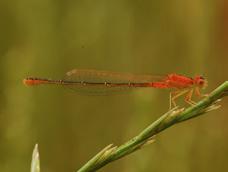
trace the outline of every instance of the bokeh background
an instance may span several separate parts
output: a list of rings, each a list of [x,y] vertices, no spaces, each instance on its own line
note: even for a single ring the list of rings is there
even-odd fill
[[[200,73],[207,78],[210,86],[203,92],[208,93],[228,78],[228,2],[224,0],[194,0],[154,1],[106,0],[94,1],[90,0],[78,1],[68,0],[64,1],[56,0],[0,0],[0,126],[0,171],[4,172],[17,171],[29,171],[32,151],[35,143],[39,143],[41,162],[41,171],[46,172],[70,172],[78,169],[101,149],[111,143],[120,145],[138,133],[161,115],[168,110],[168,91],[150,89],[135,91],[129,94],[105,96],[91,96],[81,95],[58,86],[25,87],[22,82],[23,78],[30,76],[58,79],[62,79],[66,72],[74,68],[96,69],[144,74],[161,75],[174,72],[192,76]],[[157,140],[154,144],[146,148],[107,166],[99,171],[143,172],[153,171],[166,172],[199,172],[204,171],[211,172],[218,171],[223,172],[228,171],[228,99],[223,99],[221,108],[206,115],[175,126],[158,135]]]

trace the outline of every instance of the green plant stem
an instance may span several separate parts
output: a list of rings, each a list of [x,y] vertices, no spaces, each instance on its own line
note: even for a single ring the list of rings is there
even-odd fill
[[[155,135],[172,126],[180,122],[196,117],[212,110],[215,110],[221,106],[215,104],[223,97],[228,95],[228,80],[218,87],[206,97],[200,101],[195,105],[188,108],[186,110],[182,109],[175,108],[167,112],[136,136],[122,145],[118,147],[113,147],[110,145],[105,148],[101,151],[89,161],[82,167],[77,172],[88,172],[95,171],[101,168],[107,164],[111,162],[121,158],[153,142]]]

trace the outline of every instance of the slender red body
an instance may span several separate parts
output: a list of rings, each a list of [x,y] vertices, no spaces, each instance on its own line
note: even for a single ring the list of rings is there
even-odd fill
[[[43,84],[48,84],[49,82],[49,81],[45,79],[31,78],[27,78],[23,80],[23,83],[28,86],[31,86]]]
[[[155,77],[148,75],[137,75],[117,73],[110,72],[106,71],[88,70],[83,70],[75,69],[67,73],[66,79],[62,80],[57,80],[36,78],[30,77],[23,80],[24,85],[33,86],[44,84],[52,84],[69,86],[69,88],[73,89],[87,92],[92,93],[101,94],[109,92],[113,92],[133,88],[140,88],[145,87],[149,88],[170,89],[176,90],[170,92],[170,109],[172,105],[176,106],[175,99],[180,96],[185,94],[185,101],[189,104],[195,104],[191,99],[194,91],[200,97],[200,91],[198,90],[207,86],[207,80],[200,76],[196,76],[193,78],[173,73],[166,76],[160,77]]]
[[[111,88],[124,88],[149,87],[164,89],[183,89],[195,87],[204,87],[207,85],[207,81],[201,76],[197,76],[193,78],[173,73],[166,76],[161,77],[154,79],[154,77],[149,75],[137,75],[120,73],[105,71],[75,69],[67,72],[67,78],[63,80],[59,80],[43,79],[30,77],[23,80],[24,84],[30,86],[45,84],[68,85],[72,87],[89,88],[97,88],[102,89],[102,88],[111,90]]]

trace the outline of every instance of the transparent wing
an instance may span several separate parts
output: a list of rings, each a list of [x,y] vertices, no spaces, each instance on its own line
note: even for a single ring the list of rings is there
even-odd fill
[[[144,88],[148,87],[148,83],[150,83],[156,81],[160,81],[165,78],[161,76],[139,75],[124,73],[113,72],[107,71],[91,70],[79,69],[74,69],[66,73],[66,78],[65,76],[64,80],[72,82],[74,84],[71,84],[67,85],[67,87],[80,92],[82,93],[86,93],[92,95],[102,95],[125,92],[138,88],[140,88],[144,87]]]

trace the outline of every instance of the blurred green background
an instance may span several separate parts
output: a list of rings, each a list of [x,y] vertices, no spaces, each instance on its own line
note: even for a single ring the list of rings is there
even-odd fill
[[[228,78],[228,23],[228,2],[220,0],[194,0],[154,1],[106,0],[94,1],[90,0],[78,1],[68,0],[64,1],[56,0],[0,0],[0,84],[0,171],[4,172],[17,171],[21,172],[29,171],[32,152],[35,143],[39,143],[41,158],[41,171],[46,172],[69,172],[77,169],[104,147],[111,143],[119,145],[134,136],[161,115],[168,110],[168,91],[151,89],[133,92],[129,94],[105,96],[84,96],[58,86],[25,87],[22,82],[23,78],[30,76],[58,79],[62,79],[66,72],[74,68],[96,69],[154,75],[176,72],[190,76],[201,74],[207,78],[210,86],[203,92],[208,93]],[[209,114],[173,127],[160,134],[154,144],[144,149],[107,166],[99,171],[144,172],[152,171],[167,172],[201,172],[228,171],[228,115],[227,98],[221,102],[222,108]]]

